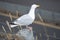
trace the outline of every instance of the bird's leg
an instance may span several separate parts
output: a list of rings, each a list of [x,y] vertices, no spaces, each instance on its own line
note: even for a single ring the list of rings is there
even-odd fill
[[[26,25],[26,28],[30,30],[31,31],[32,31],[32,27],[28,27],[28,25]]]

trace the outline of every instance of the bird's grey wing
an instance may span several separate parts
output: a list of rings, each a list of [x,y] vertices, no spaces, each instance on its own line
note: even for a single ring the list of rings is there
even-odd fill
[[[24,15],[22,16],[15,21],[19,24],[26,25],[27,25],[31,24],[33,21],[33,19],[28,15]]]

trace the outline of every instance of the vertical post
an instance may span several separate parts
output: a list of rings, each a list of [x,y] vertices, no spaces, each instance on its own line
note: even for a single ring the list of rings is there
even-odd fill
[[[16,15],[18,18],[18,11],[16,9]]]
[[[40,38],[42,36],[40,32]]]
[[[6,34],[6,31],[3,25],[2,28]]]
[[[7,33],[3,25],[2,27],[3,31],[4,31],[6,36],[7,36]],[[5,36],[5,38],[6,38],[6,37]]]
[[[36,40],[38,40],[37,34],[36,36]]]
[[[49,40],[49,35],[47,35],[47,40]]]
[[[12,22],[12,16],[10,12],[9,15],[9,16]]]
[[[49,34],[48,36],[47,31],[45,27],[44,28],[47,38],[47,40],[49,40]]]
[[[42,34],[40,32],[40,37],[41,39],[39,40],[42,40]]]
[[[20,24],[19,28],[22,30],[22,28]]]
[[[47,32],[46,27],[44,27],[45,34],[48,35]]]
[[[43,20],[40,14],[38,12],[38,16],[41,21],[42,23],[43,21]]]
[[[56,38],[56,36],[55,31],[53,35],[54,35],[54,38]]]
[[[8,21],[6,21],[6,25],[7,24],[10,31],[11,33],[12,31]]]

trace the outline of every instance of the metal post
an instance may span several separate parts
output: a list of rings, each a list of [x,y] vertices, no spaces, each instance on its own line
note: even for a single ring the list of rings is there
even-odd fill
[[[16,15],[18,18],[18,11],[16,9]]]
[[[20,24],[19,28],[22,30],[22,26]]]
[[[49,40],[49,35],[47,35],[47,40]]]
[[[10,12],[9,15],[9,16],[12,22],[12,16]]]
[[[41,39],[39,40],[42,40],[42,34],[40,32],[40,37]]]
[[[56,36],[55,31],[53,35],[54,35],[54,38],[56,38]]]
[[[3,25],[2,28],[6,34],[6,31]]]
[[[40,14],[38,12],[38,16],[42,23],[43,22],[44,22]]]
[[[6,25],[7,24],[10,31],[11,33],[12,31],[12,30],[10,26],[8,21],[6,21]]]
[[[36,36],[36,40],[38,40],[37,34]]]

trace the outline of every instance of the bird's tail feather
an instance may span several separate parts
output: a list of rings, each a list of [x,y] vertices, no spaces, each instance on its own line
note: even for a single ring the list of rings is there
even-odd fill
[[[10,24],[11,28],[18,26],[19,25],[11,25]]]
[[[13,23],[9,23],[11,28],[18,26],[19,25],[17,25],[12,22]]]

